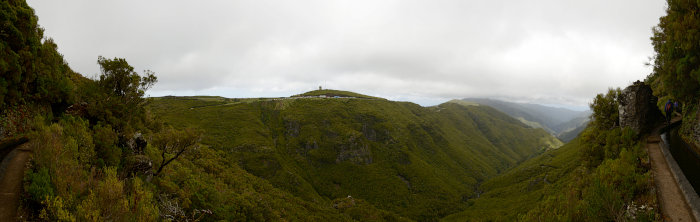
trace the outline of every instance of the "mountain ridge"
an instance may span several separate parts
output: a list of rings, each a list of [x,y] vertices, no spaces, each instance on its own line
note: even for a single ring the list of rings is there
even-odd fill
[[[535,104],[510,102],[496,99],[484,98],[466,98],[460,100],[466,102],[490,106],[515,118],[532,127],[545,129],[545,130],[558,137],[563,141],[569,141],[585,128],[587,124],[590,111],[577,111],[564,108]]]

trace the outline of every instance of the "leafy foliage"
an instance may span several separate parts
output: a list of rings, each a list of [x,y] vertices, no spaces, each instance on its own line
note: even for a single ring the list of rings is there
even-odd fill
[[[29,172],[27,176],[27,180],[31,181],[27,191],[32,199],[37,202],[41,202],[45,198],[54,196],[53,188],[51,183],[51,179],[47,168],[41,168],[36,172]]]
[[[93,136],[95,143],[95,150],[97,154],[99,165],[104,166],[119,166],[121,159],[121,149],[116,146],[117,140],[118,140],[117,135],[110,126],[97,125],[93,127]]]
[[[133,71],[133,68],[123,58],[106,59],[100,56],[97,60],[102,72],[98,80],[91,80],[83,81],[80,86],[81,92],[78,97],[85,111],[84,116],[91,121],[92,124],[100,123],[106,125],[110,125],[120,137],[129,136],[134,133],[135,129],[144,128],[143,125],[147,120],[146,114],[143,108],[145,101],[143,93],[158,81],[153,72],[146,70],[143,77]]]
[[[346,221],[351,219],[328,205],[300,200],[286,192],[276,189],[266,181],[252,175],[225,158],[225,152],[202,147],[190,155],[175,159],[163,171],[162,175],[150,181],[147,176],[121,177],[116,167],[110,166],[100,167],[96,161],[83,161],[87,159],[95,160],[97,153],[93,151],[92,159],[81,151],[99,147],[92,144],[92,137],[95,133],[84,120],[66,115],[57,122],[49,125],[41,118],[35,119],[34,123],[35,133],[31,135],[30,145],[35,153],[32,162],[32,170],[28,174],[25,189],[31,195],[30,215],[36,215],[28,219],[53,221],[58,220],[96,221],[112,220],[119,221],[153,221],[170,218],[165,206],[176,206],[179,212],[186,212],[171,218],[178,220],[197,219],[208,221],[225,220],[229,221],[250,220],[263,221],[285,219],[296,220]],[[150,145],[145,152],[155,160],[160,154],[160,150]],[[367,208],[375,215],[375,208]],[[397,217],[389,214],[388,218]],[[33,203],[39,207],[33,208]]]
[[[156,176],[160,174],[164,167],[182,155],[188,153],[194,152],[198,147],[198,142],[200,141],[202,133],[190,128],[183,130],[176,130],[170,127],[155,135],[152,144],[160,150],[161,154],[160,156],[161,162],[157,171],[153,174]]]
[[[651,38],[656,53],[653,63],[654,72],[649,80],[661,82],[661,87],[656,87],[657,89],[669,94],[674,98],[678,99],[686,103],[696,102],[700,95],[700,50],[700,15],[698,11],[700,8],[700,3],[696,1],[672,0],[667,0],[668,7],[666,11],[666,15],[660,18],[659,23],[653,30],[655,35]]]
[[[3,24],[0,30],[0,109],[29,102],[47,103],[58,109],[72,102],[74,98],[74,86],[71,78],[75,75],[64,61],[62,56],[58,53],[56,44],[50,39],[43,39],[43,29],[38,26],[37,19],[32,9],[23,1],[1,1],[0,6],[0,24]]]
[[[697,136],[698,128],[698,104],[700,96],[700,10],[700,1],[667,0],[666,15],[660,18],[658,24],[653,30],[654,34],[651,39],[656,53],[652,64],[654,69],[645,81],[651,85],[655,95],[659,97],[658,104],[659,109],[663,111],[667,100],[679,101],[683,109],[679,110],[683,118],[681,128],[679,132],[686,142],[700,146],[700,140]]]
[[[98,59],[98,64],[100,65],[102,73],[99,78],[98,84],[103,88],[107,89],[110,94],[118,97],[128,106],[133,106],[137,104],[141,101],[145,91],[158,81],[153,72],[146,70],[143,77],[139,76],[129,64],[122,58],[107,59],[100,56]]]
[[[619,126],[619,113],[618,109],[619,103],[618,98],[622,92],[619,88],[615,89],[610,88],[606,94],[598,94],[594,99],[590,106],[593,112],[591,116],[592,120],[592,124],[595,128],[599,129],[606,130],[612,129]]]

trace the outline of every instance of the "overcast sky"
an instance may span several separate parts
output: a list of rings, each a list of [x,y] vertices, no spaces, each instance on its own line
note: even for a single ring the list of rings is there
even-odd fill
[[[609,87],[623,87],[648,75],[651,69],[643,64],[654,54],[650,41],[651,31],[665,11],[665,0],[486,0],[478,1],[456,0],[359,0],[337,1],[332,0],[272,1],[264,0],[236,1],[162,1],[28,0],[39,18],[39,24],[46,29],[45,36],[53,38],[67,61],[74,70],[88,77],[98,75],[97,56],[124,57],[138,71],[148,69],[154,71],[160,80],[148,93],[152,96],[175,95],[216,95],[228,97],[258,97],[287,96],[315,89],[320,85],[326,88],[348,90],[395,100],[410,101],[425,105],[434,105],[454,98],[477,97],[493,97],[525,102],[585,107],[597,93],[603,92]]]

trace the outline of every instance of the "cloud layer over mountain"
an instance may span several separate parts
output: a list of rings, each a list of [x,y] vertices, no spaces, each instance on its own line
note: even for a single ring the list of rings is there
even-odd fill
[[[160,80],[150,95],[177,95],[212,94],[230,97],[291,95],[323,86],[429,105],[455,98],[490,96],[528,102],[585,106],[592,97],[610,87],[622,87],[637,79],[643,79],[651,70],[643,65],[654,52],[650,44],[651,27],[656,25],[665,8],[663,1],[633,0],[606,1],[602,0],[580,1],[541,0],[531,1],[467,1],[455,0],[433,1],[378,1],[368,0],[338,1],[316,0],[290,1],[253,0],[233,1],[86,1],[48,1],[32,0],[28,3],[35,9],[47,36],[54,38],[68,62],[78,72],[90,76],[98,73],[97,56],[124,57],[138,70],[149,69],[156,72]]]

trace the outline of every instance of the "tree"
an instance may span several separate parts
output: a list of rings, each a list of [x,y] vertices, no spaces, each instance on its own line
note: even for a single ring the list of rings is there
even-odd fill
[[[64,108],[73,102],[74,88],[71,78],[76,75],[65,62],[63,57],[57,50],[57,46],[51,38],[43,38],[44,31],[37,23],[38,19],[32,10],[25,1],[1,1],[0,6],[0,42],[0,110],[20,104],[37,102],[52,105],[54,108]],[[62,109],[55,110],[61,113]]]
[[[160,150],[161,163],[154,175],[158,176],[163,169],[174,160],[182,156],[197,150],[199,146],[198,142],[200,141],[202,132],[191,128],[187,128],[183,130],[177,130],[171,127],[167,127],[161,132],[155,135],[152,140],[152,145]]]
[[[107,59],[99,55],[98,59],[98,63],[101,67],[102,73],[99,78],[98,84],[109,91],[109,93],[120,98],[126,102],[136,102],[140,101],[147,90],[157,82],[157,78],[151,70],[145,70],[143,77],[134,71],[134,68],[127,63],[125,59],[121,58]]]
[[[620,88],[614,89],[610,88],[607,94],[598,94],[594,99],[590,106],[593,112],[591,116],[592,118],[592,125],[599,129],[608,130],[613,128],[619,126],[618,98],[621,93]]]
[[[128,135],[128,128],[138,127],[140,120],[144,113],[143,106],[145,102],[144,96],[145,92],[157,82],[157,78],[152,71],[146,70],[142,76],[135,72],[133,67],[129,65],[125,59],[121,58],[107,59],[101,56],[97,58],[101,69],[101,74],[97,80],[89,82],[81,86],[83,98],[87,105],[87,113],[91,123],[104,122],[113,126],[120,136]]]
[[[700,1],[676,0],[667,0],[668,7],[666,11],[667,15],[661,17],[659,23],[653,30],[654,35],[651,39],[656,53],[653,63],[653,72],[649,79],[656,83],[653,85],[663,85],[659,88],[673,97],[684,102],[695,102],[700,96]]]

